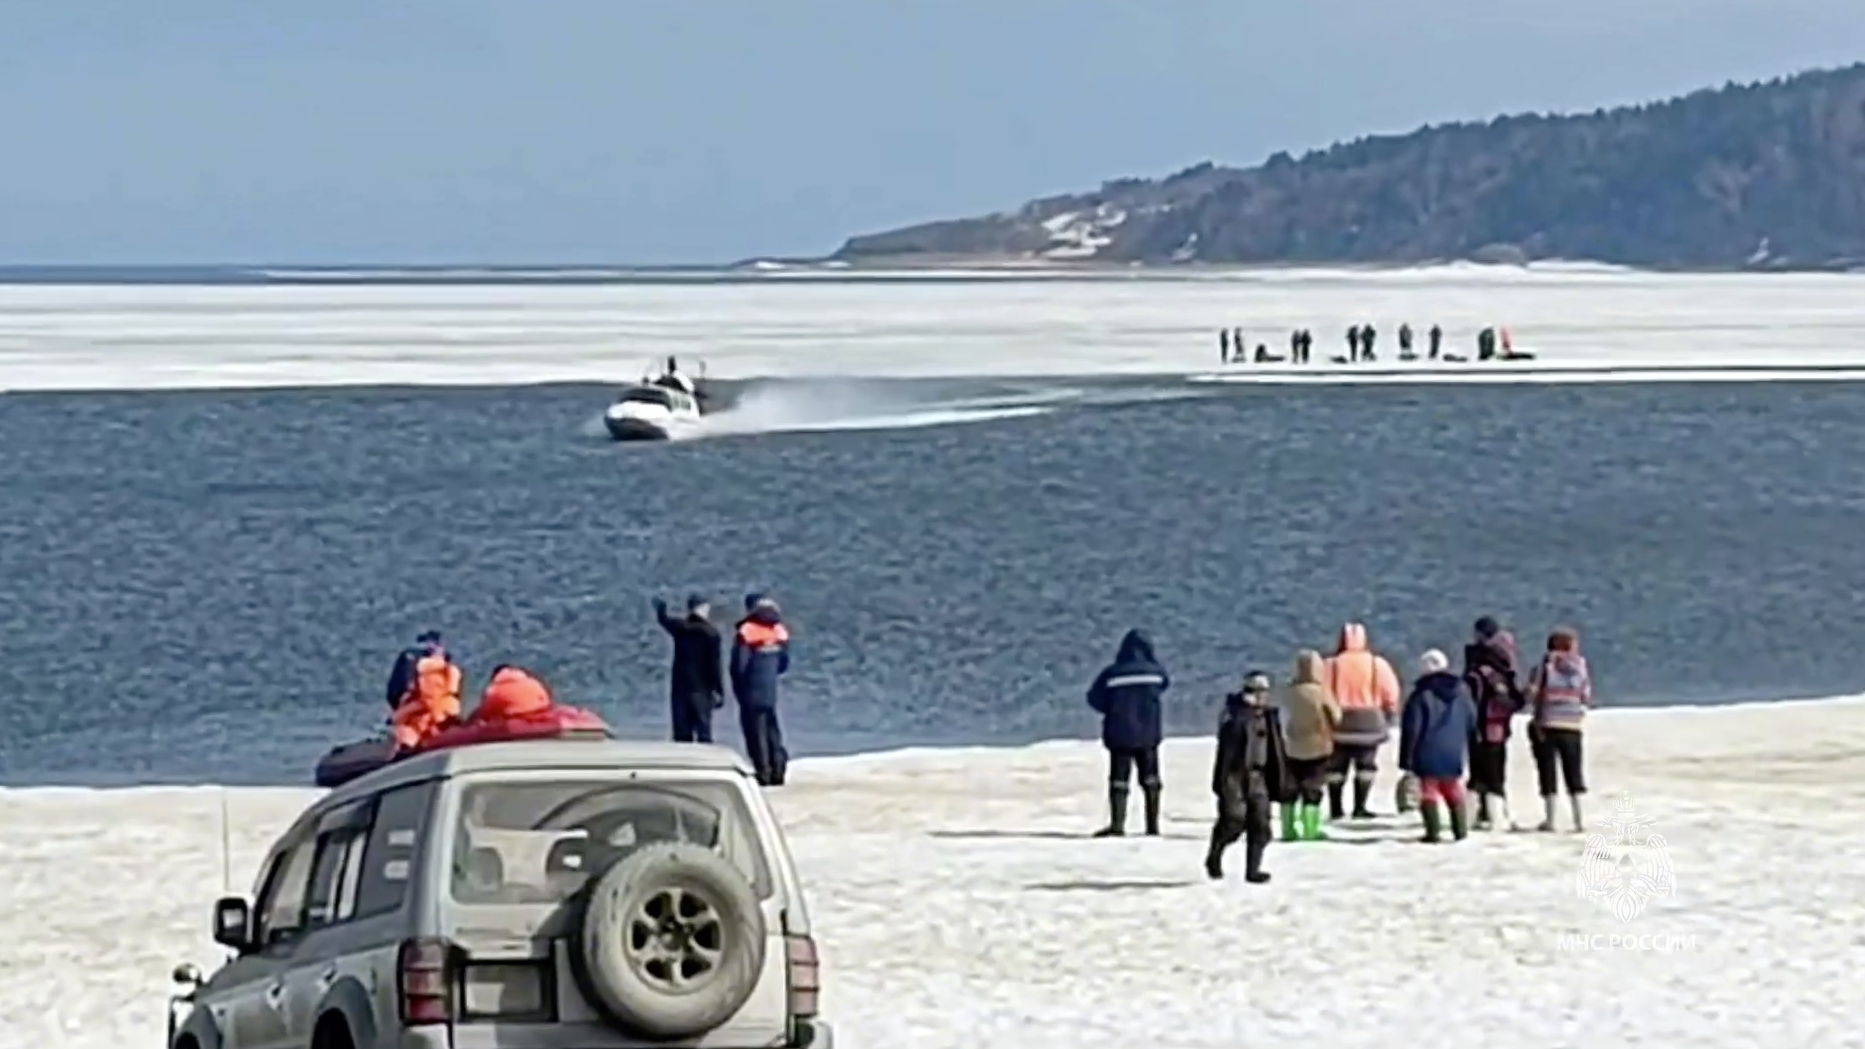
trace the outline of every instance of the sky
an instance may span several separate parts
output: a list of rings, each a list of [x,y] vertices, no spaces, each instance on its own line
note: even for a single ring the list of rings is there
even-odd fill
[[[1206,159],[1243,165],[1364,134],[1505,112],[1586,109],[1865,59],[1865,3],[1852,0],[588,0],[0,0],[0,264],[701,263],[829,253],[849,234],[991,211],[1128,175],[1162,175]]]

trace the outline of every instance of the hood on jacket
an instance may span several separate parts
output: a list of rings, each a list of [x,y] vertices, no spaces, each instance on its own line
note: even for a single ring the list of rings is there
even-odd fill
[[[1305,649],[1297,653],[1291,684],[1319,684],[1324,680],[1325,670],[1325,661],[1318,651]]]
[[[1136,628],[1128,631],[1121,640],[1115,659],[1115,663],[1129,663],[1138,662],[1157,663],[1152,643],[1145,633]]]
[[[1447,671],[1436,671],[1420,676],[1415,683],[1415,689],[1429,693],[1438,698],[1448,702],[1456,699],[1462,686],[1462,680],[1457,676]]]
[[[1368,651],[1368,638],[1366,628],[1360,623],[1349,622],[1343,625],[1340,634],[1336,654]]]

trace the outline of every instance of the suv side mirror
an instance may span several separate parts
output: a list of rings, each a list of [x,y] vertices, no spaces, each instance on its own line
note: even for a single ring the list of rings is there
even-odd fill
[[[213,939],[217,943],[243,953],[252,947],[251,910],[247,900],[239,896],[228,896],[216,900],[213,913]]]

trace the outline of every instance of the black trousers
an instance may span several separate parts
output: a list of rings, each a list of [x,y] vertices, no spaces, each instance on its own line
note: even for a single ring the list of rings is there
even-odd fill
[[[1536,765],[1540,796],[1551,797],[1557,793],[1557,778],[1563,782],[1569,795],[1585,795],[1583,736],[1579,729],[1530,729],[1531,748]]]
[[[1136,773],[1142,788],[1161,786],[1158,747],[1145,748],[1123,749],[1109,748],[1109,782],[1111,787],[1126,788]]]
[[[740,707],[740,725],[748,757],[752,763],[758,783],[769,786],[783,785],[786,775],[788,755],[784,745],[780,724],[775,709]]]
[[[1470,773],[1468,778],[1469,788],[1476,793],[1507,796],[1507,740],[1496,742],[1477,741],[1470,745]]]
[[[1330,760],[1327,778],[1330,784],[1345,783],[1351,771],[1353,779],[1370,783],[1374,780],[1377,772],[1377,761],[1378,745],[1346,744],[1337,742]]]
[[[1323,797],[1331,761],[1331,756],[1308,759],[1288,759],[1287,766],[1289,774],[1296,786],[1301,802],[1319,805]]]
[[[1224,851],[1241,839],[1246,841],[1246,860],[1249,872],[1258,870],[1266,847],[1272,836],[1271,823],[1271,801],[1266,797],[1257,796],[1244,799],[1241,804],[1227,804],[1220,799],[1217,818],[1212,830],[1210,848],[1213,857],[1221,857]]]
[[[710,699],[676,696],[671,699],[670,713],[673,742],[713,743]]]

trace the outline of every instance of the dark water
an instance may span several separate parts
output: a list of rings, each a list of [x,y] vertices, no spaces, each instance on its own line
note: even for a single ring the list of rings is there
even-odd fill
[[[1865,388],[1841,384],[1234,389],[1180,402],[1066,407],[1048,416],[940,428],[731,437],[671,446],[613,446],[585,435],[602,393],[572,388],[0,396],[0,782],[296,781],[330,742],[374,728],[391,653],[422,627],[442,627],[477,682],[494,661],[537,668],[566,700],[593,705],[637,734],[663,732],[665,640],[650,621],[649,597],[708,590],[731,612],[747,587],[778,594],[799,637],[785,714],[803,752],[956,742],[1011,742],[1093,732],[1081,690],[1128,625],[1149,627],[1176,678],[1170,719],[1177,731],[1204,731],[1222,688],[1254,664],[1282,671],[1296,645],[1325,645],[1344,618],[1369,621],[1376,643],[1396,656],[1459,643],[1475,614],[1500,613],[1532,641],[1557,622],[1581,627],[1607,703],[1705,702],[1857,691],[1865,551]]]

